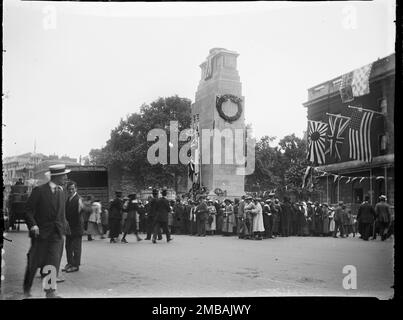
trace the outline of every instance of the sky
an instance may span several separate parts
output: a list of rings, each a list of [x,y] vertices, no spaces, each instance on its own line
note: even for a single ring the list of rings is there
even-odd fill
[[[257,138],[267,135],[279,138],[294,133],[301,138],[307,126],[307,113],[302,104],[307,101],[307,89],[378,59],[393,53],[395,48],[395,1],[384,0],[356,2],[276,2],[136,3],[22,2],[14,0],[4,0],[3,5],[3,142],[3,157],[32,152],[35,144],[37,153],[66,155],[77,158],[87,155],[91,149],[104,147],[112,129],[130,113],[137,112],[143,103],[150,103],[160,97],[176,95],[194,100],[201,73],[199,65],[207,58],[210,48],[219,47],[238,52],[238,67],[245,104],[246,123],[250,123]]]

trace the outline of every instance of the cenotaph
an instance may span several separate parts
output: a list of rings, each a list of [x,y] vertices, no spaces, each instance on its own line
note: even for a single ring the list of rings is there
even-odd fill
[[[201,78],[197,90],[194,103],[191,110],[193,126],[198,127],[201,143],[201,154],[200,179],[203,186],[207,187],[209,191],[232,199],[244,195],[244,175],[237,174],[237,170],[241,165],[237,161],[236,150],[241,150],[241,154],[244,155],[245,135],[240,137],[235,133],[244,134],[245,130],[244,107],[244,99],[242,95],[240,78],[237,69],[237,61],[238,53],[221,48],[212,48],[207,58],[200,66],[201,70]],[[203,133],[204,129],[210,129],[212,133],[210,143],[206,143]],[[218,141],[221,147],[221,155],[217,148],[213,141]],[[230,131],[232,135],[232,140],[224,138]],[[226,130],[226,134],[218,135]],[[227,159],[226,151],[230,155]]]

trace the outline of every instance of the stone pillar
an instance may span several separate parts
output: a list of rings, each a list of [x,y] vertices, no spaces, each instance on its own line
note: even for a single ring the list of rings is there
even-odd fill
[[[221,139],[221,165],[213,160],[218,158],[218,153],[214,154],[213,146],[214,136],[212,135],[210,139],[210,146],[209,150],[205,140],[201,138],[201,160],[209,159],[209,161],[202,161],[201,170],[201,179],[202,185],[213,191],[217,188],[226,191],[227,197],[232,198],[239,197],[244,194],[244,175],[237,175],[236,169],[242,166],[239,162],[238,165],[235,160],[235,129],[242,129],[245,133],[244,106],[244,98],[242,95],[240,78],[237,69],[237,61],[238,53],[221,48],[211,48],[208,58],[200,65],[201,71],[201,77],[195,97],[195,102],[192,106],[192,122],[198,121],[200,136],[202,138],[203,129],[218,130],[221,132],[228,127],[232,133],[232,156],[233,162],[229,163],[225,161],[225,148],[224,138]],[[220,116],[216,106],[216,98],[225,95],[231,95],[236,97],[242,99],[241,103],[242,111],[239,118],[231,122]],[[225,115],[231,117],[237,114],[238,110],[237,104],[229,99],[222,103],[222,110]],[[237,145],[242,144],[242,151],[244,144],[244,137],[242,141],[236,140]],[[217,131],[214,134],[217,139]]]

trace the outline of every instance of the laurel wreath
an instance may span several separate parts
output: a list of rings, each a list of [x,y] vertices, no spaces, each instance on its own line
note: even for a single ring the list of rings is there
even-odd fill
[[[216,107],[219,114],[221,118],[230,123],[235,121],[239,119],[242,113],[242,99],[233,95],[229,94],[226,94],[221,96],[217,96],[216,101]],[[238,109],[236,114],[233,116],[229,116],[224,113],[222,108],[222,104],[229,100],[230,100],[237,105]]]

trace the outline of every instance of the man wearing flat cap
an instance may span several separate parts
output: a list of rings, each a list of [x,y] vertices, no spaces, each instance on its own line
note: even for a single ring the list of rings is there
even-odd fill
[[[26,204],[26,221],[31,239],[31,246],[27,255],[28,261],[25,274],[23,287],[25,296],[29,297],[34,278],[38,267],[43,267],[48,265],[54,266],[57,273],[59,269],[62,256],[64,240],[65,234],[69,232],[69,226],[65,214],[65,203],[66,201],[62,186],[67,181],[67,173],[70,172],[63,163],[49,167],[48,175],[50,175],[50,180],[49,182],[34,188]],[[53,298],[57,297],[55,287],[45,289],[47,298]]]

